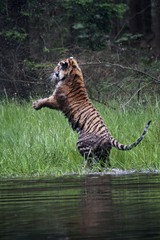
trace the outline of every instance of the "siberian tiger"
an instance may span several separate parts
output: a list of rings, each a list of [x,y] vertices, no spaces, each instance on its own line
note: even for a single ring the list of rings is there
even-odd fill
[[[50,97],[38,100],[33,103],[33,108],[36,110],[46,107],[62,111],[67,118],[72,127],[79,135],[77,143],[77,147],[81,155],[90,161],[90,159],[94,158],[101,161],[103,166],[107,160],[109,164],[109,156],[111,148],[114,147],[120,150],[129,150],[137,146],[142,140],[147,132],[149,126],[152,121],[149,121],[144,130],[141,136],[133,143],[129,145],[124,145],[120,143],[111,135],[109,131],[105,125],[103,120],[100,115],[94,107],[89,99],[85,85],[82,72],[76,60],[72,56],[63,61],[60,61],[56,67],[51,75],[50,80],[56,82],[56,86],[54,92]]]

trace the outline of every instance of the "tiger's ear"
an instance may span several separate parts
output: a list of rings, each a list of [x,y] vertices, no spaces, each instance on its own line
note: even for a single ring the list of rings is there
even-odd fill
[[[68,65],[68,63],[66,62],[61,62],[61,65],[63,70],[67,69]]]
[[[77,66],[77,62],[76,61],[72,56],[71,58],[70,56],[69,61],[73,68],[76,68]]]

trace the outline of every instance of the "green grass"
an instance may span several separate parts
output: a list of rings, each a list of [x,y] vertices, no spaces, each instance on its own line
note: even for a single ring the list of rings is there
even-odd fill
[[[86,172],[85,169],[84,159],[80,155],[76,148],[77,134],[73,132],[64,116],[60,112],[48,109],[43,109],[39,111],[32,110],[31,103],[19,104],[15,102],[1,102],[0,107],[0,177],[19,176],[40,176],[53,175],[58,176],[66,174],[75,173],[82,174]],[[118,139],[121,143],[130,144],[138,138],[142,132],[148,120],[152,119],[152,123],[150,127],[147,135],[140,145],[130,151],[125,152],[114,149],[113,148],[110,156],[112,168],[118,168],[126,170],[146,170],[160,169],[160,103],[144,107],[140,105],[135,109],[123,111],[119,109],[109,109],[102,105],[96,104],[98,110],[104,119],[107,126],[114,137]],[[89,171],[93,172],[99,170],[99,164],[97,164]]]

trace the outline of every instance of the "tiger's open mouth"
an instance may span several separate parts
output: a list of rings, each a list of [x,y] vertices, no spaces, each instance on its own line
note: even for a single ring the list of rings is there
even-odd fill
[[[60,81],[59,76],[59,72],[54,73],[54,71],[50,76],[48,80],[52,83],[55,84],[56,84]]]

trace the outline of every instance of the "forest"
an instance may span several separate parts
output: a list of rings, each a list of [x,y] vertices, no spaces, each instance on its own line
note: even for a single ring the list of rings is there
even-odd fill
[[[78,60],[83,72],[90,97],[95,100],[106,104],[111,99],[119,102],[125,106],[132,102],[145,103],[149,100],[153,101],[159,97],[160,89],[160,1],[156,0],[48,0],[0,0],[0,92],[2,98],[20,99],[24,99],[28,100],[36,95],[41,96],[48,94],[51,90],[51,86],[47,79],[55,65],[58,61],[69,56],[73,56]]]

